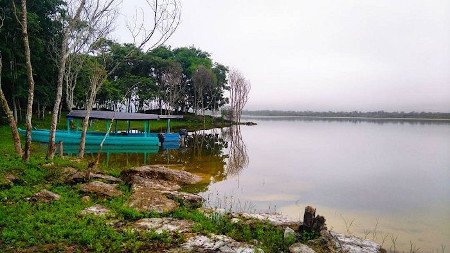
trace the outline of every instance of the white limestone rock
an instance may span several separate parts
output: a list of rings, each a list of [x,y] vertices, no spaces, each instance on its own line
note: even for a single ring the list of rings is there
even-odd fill
[[[346,235],[334,232],[330,232],[331,235],[335,242],[337,248],[349,253],[379,253],[381,250],[381,246],[378,244],[370,240],[364,239],[359,238],[354,236]]]

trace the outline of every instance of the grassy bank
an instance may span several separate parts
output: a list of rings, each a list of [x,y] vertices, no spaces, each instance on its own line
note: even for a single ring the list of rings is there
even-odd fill
[[[39,145],[33,145],[31,160],[26,164],[14,153],[9,126],[0,126],[0,252],[59,252],[63,251],[78,252],[88,251],[105,252],[136,252],[140,251],[157,252],[173,248],[183,243],[187,239],[180,233],[165,233],[159,234],[154,231],[148,231],[142,232],[118,229],[111,224],[111,217],[81,216],[80,211],[95,204],[100,204],[111,210],[114,215],[114,223],[122,223],[127,224],[142,218],[157,217],[169,217],[194,221],[193,232],[206,235],[210,233],[226,235],[238,241],[252,243],[258,240],[258,246],[266,252],[276,252],[285,251],[295,238],[284,238],[282,230],[263,222],[254,224],[234,223],[227,216],[210,217],[198,210],[182,206],[174,211],[166,213],[139,212],[126,206],[126,202],[131,193],[130,186],[121,182],[118,187],[125,195],[109,199],[97,198],[93,196],[89,201],[83,201],[82,197],[86,195],[79,191],[79,185],[68,185],[63,182],[62,177],[63,168],[72,167],[82,171],[86,170],[89,161],[69,157],[61,158],[57,157],[51,162],[45,160],[45,146]],[[60,195],[62,199],[49,203],[32,203],[27,199],[44,188]],[[186,128],[193,131],[198,127],[203,127],[203,122],[189,118],[185,121],[175,122],[173,127]],[[48,128],[48,120],[34,122],[35,127]],[[110,171],[104,166],[101,171],[117,176],[117,170]],[[15,178],[12,184],[9,180],[11,176]],[[211,121],[208,126],[216,126]],[[94,124],[94,129],[101,127]],[[60,128],[64,128],[64,124],[60,124]]]

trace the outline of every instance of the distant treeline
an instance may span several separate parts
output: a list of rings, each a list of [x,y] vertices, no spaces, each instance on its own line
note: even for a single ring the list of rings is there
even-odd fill
[[[364,112],[360,111],[344,112],[336,112],[330,111],[326,112],[306,111],[290,111],[270,110],[266,110],[250,111],[246,110],[242,113],[245,115],[254,116],[292,116],[315,117],[341,117],[380,118],[403,118],[407,119],[411,118],[432,119],[450,119],[450,113],[426,112],[388,112],[382,111]]]

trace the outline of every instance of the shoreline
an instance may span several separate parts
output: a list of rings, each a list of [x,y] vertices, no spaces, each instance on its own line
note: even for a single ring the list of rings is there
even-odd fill
[[[314,119],[322,119],[327,120],[325,119],[346,120],[377,120],[398,121],[430,121],[445,122],[449,122],[450,124],[450,118],[400,118],[378,117],[355,117],[333,116],[293,116],[285,115],[287,116],[277,115],[242,115],[243,118],[293,118]]]

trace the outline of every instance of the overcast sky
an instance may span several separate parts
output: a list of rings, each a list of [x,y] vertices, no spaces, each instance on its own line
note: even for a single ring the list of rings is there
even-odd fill
[[[318,110],[334,110],[441,111],[450,112],[450,0],[292,0],[288,1],[258,0],[184,0],[182,4],[182,22],[177,31],[167,44],[176,47],[193,45],[211,54],[214,61],[239,69],[253,84],[247,109]],[[124,0],[121,10],[124,15],[133,15],[135,6],[145,6],[142,0]],[[130,38],[121,19],[115,37],[123,43]]]

